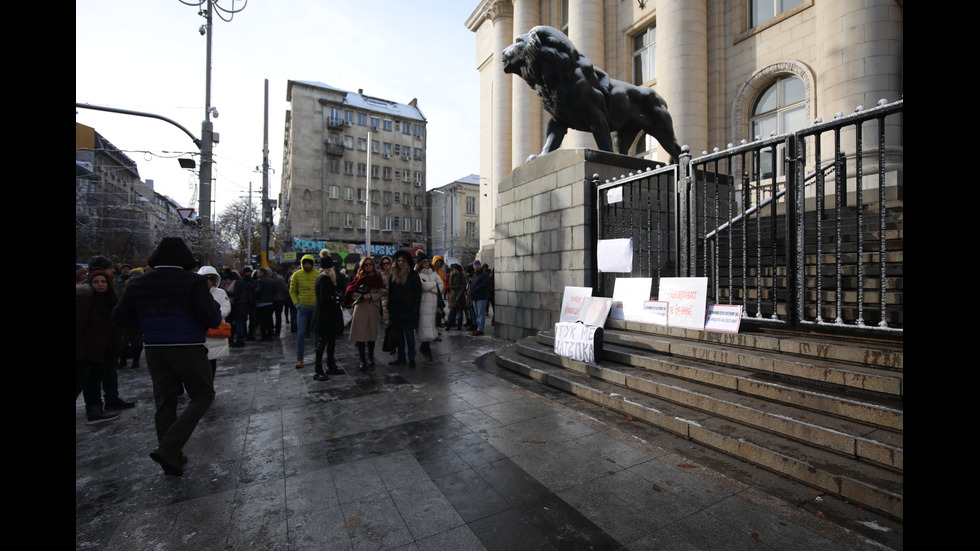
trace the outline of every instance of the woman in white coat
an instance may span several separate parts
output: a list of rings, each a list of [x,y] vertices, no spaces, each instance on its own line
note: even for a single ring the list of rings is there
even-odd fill
[[[420,347],[420,354],[426,359],[428,364],[434,364],[430,344],[439,337],[436,320],[439,298],[443,291],[444,285],[440,276],[431,267],[429,258],[423,253],[419,253],[417,259],[416,270],[419,274],[422,285],[422,295],[417,333],[417,339],[422,343]]]
[[[216,269],[211,266],[205,266],[199,269],[198,273],[206,277],[212,298],[219,304],[221,316],[221,321],[225,323],[225,318],[231,313],[231,303],[225,291],[219,287],[220,277]],[[228,337],[217,337],[207,336],[205,345],[208,351],[208,358],[211,364],[213,377],[216,372],[216,359],[230,355],[229,342]]]

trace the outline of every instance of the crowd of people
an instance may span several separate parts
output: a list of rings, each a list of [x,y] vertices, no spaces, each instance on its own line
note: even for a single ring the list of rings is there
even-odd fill
[[[305,254],[296,270],[244,267],[240,272],[229,267],[200,266],[180,238],[164,238],[144,267],[117,266],[107,256],[92,256],[87,266],[76,265],[76,397],[84,395],[87,424],[98,424],[118,418],[120,410],[135,407],[135,403],[120,397],[118,368],[139,368],[142,357],[152,378],[156,410],[155,423],[159,447],[149,455],[168,475],[181,475],[187,460],[182,448],[214,398],[214,383],[218,360],[251,341],[279,340],[284,321],[295,335],[296,369],[304,368],[306,339],[312,337],[315,354],[314,379],[321,381],[347,373],[336,360],[336,343],[346,330],[356,349],[358,369],[366,373],[375,370],[377,341],[382,340],[381,351],[395,356],[388,365],[416,368],[416,358],[434,364],[433,343],[441,340],[440,331],[469,331],[472,336],[483,336],[487,317],[493,302],[493,271],[478,260],[465,267],[458,264],[447,266],[443,258],[404,250],[378,259],[363,256],[350,278],[325,249],[316,256]],[[178,416],[178,399],[186,394],[189,401]]]

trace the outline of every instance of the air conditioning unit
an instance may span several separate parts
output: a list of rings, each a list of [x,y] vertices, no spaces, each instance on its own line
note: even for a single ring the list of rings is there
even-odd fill
[[[387,153],[382,156],[387,159],[391,158],[391,154],[387,154]]]
[[[351,127],[352,126],[352,122],[350,121],[344,121],[344,125],[347,127]]]

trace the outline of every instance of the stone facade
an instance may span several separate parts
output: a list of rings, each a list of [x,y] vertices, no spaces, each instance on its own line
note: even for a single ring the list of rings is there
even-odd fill
[[[903,4],[895,0],[802,0],[778,4],[792,6],[753,25],[748,0],[710,2],[703,0],[647,0],[643,2],[614,0],[481,0],[465,24],[476,34],[476,67],[481,76],[481,175],[497,192],[512,170],[541,149],[543,132],[548,117],[535,93],[519,78],[503,73],[499,56],[503,49],[535,25],[542,24],[564,29],[578,49],[613,78],[635,82],[634,39],[655,28],[655,74],[636,83],[655,87],[668,103],[680,144],[689,146],[693,155],[745,139],[752,141],[750,116],[763,91],[784,76],[800,78],[805,88],[804,111],[805,124],[876,104],[880,98],[896,101],[903,97]],[[497,193],[488,193],[481,208],[481,239],[485,257],[491,257],[497,235]],[[570,130],[563,148],[595,148],[590,135]],[[634,147],[636,154],[666,162],[667,154],[642,141]],[[888,154],[892,161],[901,162],[901,143],[889,144]]]

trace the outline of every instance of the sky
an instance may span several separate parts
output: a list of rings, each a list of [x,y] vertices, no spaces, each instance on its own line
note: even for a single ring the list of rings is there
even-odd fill
[[[479,77],[476,67],[475,35],[464,26],[478,0],[377,0],[370,2],[331,0],[220,0],[213,19],[211,66],[211,103],[219,112],[212,120],[220,141],[214,147],[213,216],[232,202],[248,195],[250,182],[255,202],[260,198],[262,179],[265,82],[268,78],[269,197],[277,200],[280,189],[287,80],[313,81],[405,104],[415,98],[427,122],[427,185],[430,190],[479,171]],[[198,31],[206,22],[194,0],[76,0],[76,103],[153,113],[173,120],[199,138],[205,110],[207,40]],[[199,151],[189,136],[173,125],[156,119],[76,108],[76,122],[90,126],[137,163],[141,179],[154,181],[154,189],[186,207],[198,208],[197,172],[180,168],[176,159]],[[230,9],[242,10],[229,16]]]

